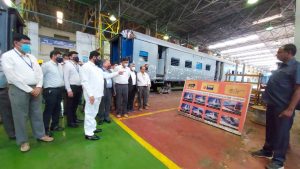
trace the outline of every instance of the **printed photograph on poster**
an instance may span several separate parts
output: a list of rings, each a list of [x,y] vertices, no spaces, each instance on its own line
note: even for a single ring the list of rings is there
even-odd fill
[[[203,114],[203,109],[198,107],[193,106],[192,112],[191,115],[197,117],[198,118],[202,118]]]
[[[182,103],[181,106],[181,111],[189,114],[190,110],[190,105],[185,103]]]
[[[193,100],[193,93],[187,92],[186,93],[185,91],[183,100],[188,102],[192,102]]]
[[[222,106],[222,111],[238,115],[241,115],[241,112],[243,107],[243,103],[236,101],[224,100],[224,102]]]
[[[211,110],[206,110],[205,113],[204,119],[211,122],[216,123],[217,123],[218,115],[218,113],[217,112],[209,111]]]
[[[231,116],[222,115],[221,118],[220,124],[224,126],[226,126],[232,128],[236,130],[238,130],[238,127],[240,122],[238,118],[230,117]]]
[[[206,96],[201,95],[197,95],[196,94],[194,103],[196,104],[205,106],[205,104]]]
[[[207,106],[208,107],[215,109],[220,110],[221,106],[221,99],[212,97],[208,97],[208,101]]]

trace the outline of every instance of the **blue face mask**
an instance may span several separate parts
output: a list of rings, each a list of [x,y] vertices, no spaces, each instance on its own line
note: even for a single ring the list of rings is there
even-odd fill
[[[25,53],[30,53],[31,51],[30,45],[28,44],[22,44],[21,47],[21,51],[23,51]]]

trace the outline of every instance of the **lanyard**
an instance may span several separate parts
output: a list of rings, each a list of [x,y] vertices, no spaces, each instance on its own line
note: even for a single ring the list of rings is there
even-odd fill
[[[33,70],[34,70],[33,67],[32,63],[30,58],[28,57],[30,61],[30,63],[27,62],[23,57],[24,56],[21,56],[14,48],[15,53],[17,53],[20,57],[26,64],[27,65]]]
[[[70,60],[71,63],[75,68],[78,73],[79,73],[79,69],[78,65],[76,65],[71,61]]]

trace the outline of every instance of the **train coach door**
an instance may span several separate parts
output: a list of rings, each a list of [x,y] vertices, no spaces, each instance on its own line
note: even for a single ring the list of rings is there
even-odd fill
[[[163,78],[165,73],[165,71],[166,58],[167,50],[166,52],[167,48],[163,46],[158,46],[158,56],[156,74],[159,79],[159,77]]]
[[[218,79],[219,74],[220,70],[219,72],[220,66],[220,61],[216,61],[215,73],[214,80],[215,81],[219,80]]]
[[[221,62],[220,65],[220,70],[219,77],[218,81],[222,81],[223,76],[224,72],[224,62]]]

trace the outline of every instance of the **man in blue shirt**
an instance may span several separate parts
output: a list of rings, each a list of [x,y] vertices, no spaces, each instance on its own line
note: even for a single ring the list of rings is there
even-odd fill
[[[267,104],[266,117],[266,135],[264,147],[260,150],[252,153],[253,156],[259,157],[263,157],[267,158],[272,159],[272,162],[265,167],[268,169],[283,169],[286,154],[289,144],[290,132],[293,122],[295,111],[294,111],[300,99],[300,69],[299,62],[296,61],[294,57],[297,50],[295,45],[291,44],[286,44],[278,49],[277,56],[278,59],[283,62],[276,71],[274,71],[267,84],[267,87],[263,95],[263,101]]]

